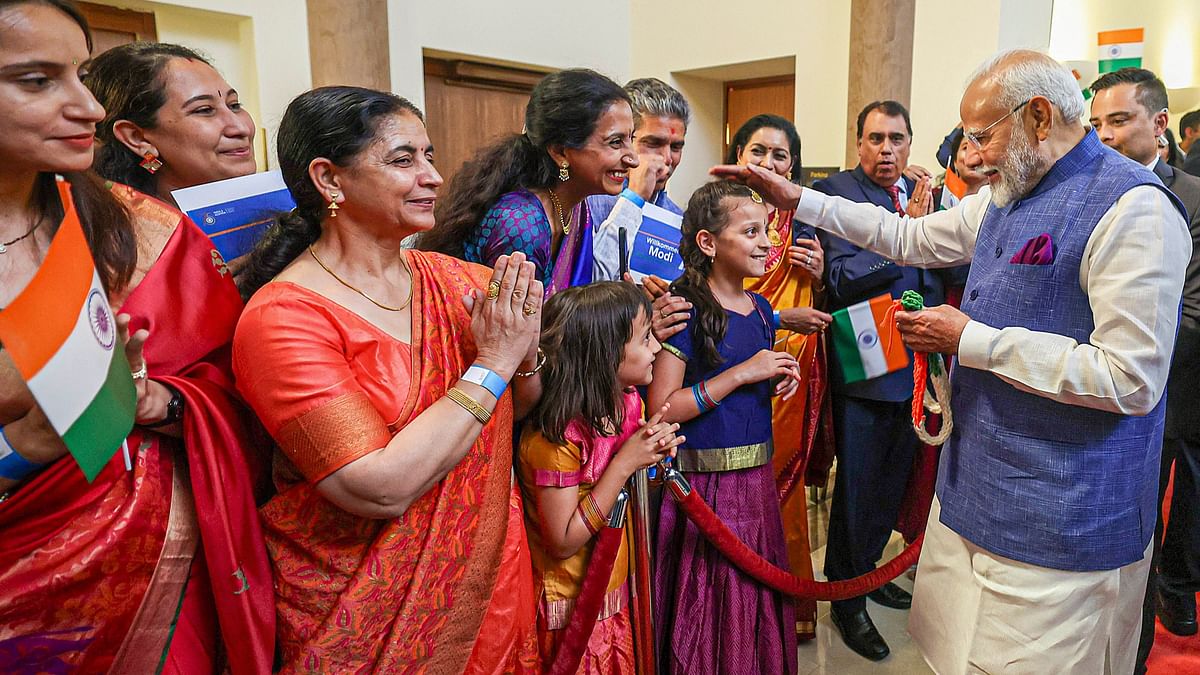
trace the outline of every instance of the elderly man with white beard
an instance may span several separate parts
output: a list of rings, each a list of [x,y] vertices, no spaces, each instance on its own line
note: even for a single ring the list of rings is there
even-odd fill
[[[913,350],[958,355],[951,379],[955,428],[941,455],[935,499],[920,560],[909,629],[931,667],[938,673],[1132,672],[1153,533],[1166,384],[1191,243],[1182,207],[1149,170],[1109,149],[1081,121],[1085,103],[1071,73],[1043,53],[1013,50],[993,57],[970,79],[960,105],[970,168],[988,175],[990,185],[955,208],[914,219],[799,188],[755,167],[716,167],[712,173],[743,180],[781,208],[797,208],[795,217],[904,264],[932,268],[972,263],[961,311],[946,305],[895,315],[905,341]]]

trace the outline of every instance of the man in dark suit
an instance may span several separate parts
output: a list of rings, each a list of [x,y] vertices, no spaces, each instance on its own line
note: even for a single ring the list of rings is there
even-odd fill
[[[1179,127],[1180,141],[1179,146],[1187,155],[1183,164],[1184,171],[1192,175],[1200,176],[1200,143],[1196,143],[1200,138],[1200,110],[1193,110],[1183,115],[1180,119]]]
[[[1200,393],[1196,384],[1200,376],[1200,179],[1178,170],[1157,157],[1157,138],[1165,132],[1168,122],[1168,98],[1163,82],[1150,71],[1138,68],[1126,68],[1103,75],[1090,86],[1093,92],[1091,122],[1101,141],[1135,161],[1149,167],[1186,206],[1194,251],[1185,278],[1182,315],[1168,381],[1166,417],[1159,488],[1159,516],[1153,558],[1147,587],[1138,657],[1139,672],[1143,672],[1154,637],[1154,619],[1156,612],[1166,629],[1181,636],[1197,633],[1196,593],[1200,588],[1200,494],[1197,482],[1200,477]],[[1173,463],[1175,480],[1169,521],[1164,538],[1161,505]],[[1200,145],[1192,144],[1192,157],[1200,158]]]
[[[911,427],[912,367],[908,368],[862,382],[844,383],[839,365],[831,364],[832,403],[838,462],[831,510],[824,573],[830,580],[849,579],[873,570],[895,526],[918,441]],[[903,176],[911,147],[912,130],[908,112],[898,101],[876,101],[863,108],[857,119],[858,166],[813,184],[819,191],[903,213],[914,196],[915,182]],[[831,312],[886,293],[897,299],[906,289],[920,292],[929,306],[944,302],[944,284],[940,273],[902,266],[822,231],[819,237],[826,252],[826,278]],[[866,611],[866,596],[832,603],[832,619],[849,647],[870,660],[886,658],[890,650]],[[890,583],[868,596],[887,607],[908,609],[912,595]]]

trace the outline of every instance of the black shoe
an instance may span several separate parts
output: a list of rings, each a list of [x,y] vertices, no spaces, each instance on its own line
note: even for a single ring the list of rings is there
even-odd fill
[[[883,606],[895,609],[910,609],[912,601],[912,595],[892,582],[888,582],[878,589],[868,593],[868,597],[875,602]]]
[[[845,644],[856,653],[872,661],[880,661],[889,655],[890,649],[874,625],[866,610],[861,610],[847,616],[843,617],[834,609],[831,613],[831,620],[841,634]]]
[[[1176,635],[1183,636],[1189,636],[1197,634],[1196,598],[1194,594],[1177,595],[1172,593],[1165,593],[1161,589],[1156,592],[1156,614],[1166,630]]]

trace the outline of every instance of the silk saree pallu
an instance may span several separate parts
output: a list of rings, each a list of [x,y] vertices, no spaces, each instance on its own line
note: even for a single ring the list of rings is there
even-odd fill
[[[190,645],[172,645],[173,630],[195,555],[204,555],[212,577],[212,597],[200,600],[215,605],[224,632],[235,637],[225,647],[234,673],[269,672],[273,648],[273,613],[270,576],[249,486],[256,470],[253,423],[237,401],[228,372],[228,345],[242,304],[222,262],[205,236],[178,212],[122,186],[112,187],[140,223],[152,218],[175,227],[166,247],[119,310],[131,315],[133,329],[146,327],[152,332],[144,353],[151,377],[178,388],[186,400],[182,440],[136,428],[126,441],[134,461],[129,472],[119,451],[91,485],[69,457],[59,460],[0,503],[0,641],[0,667],[7,672],[153,672],[160,667],[167,649],[189,650]],[[185,663],[190,656],[180,652],[175,660]]]
[[[367,673],[534,672],[538,666],[532,583],[519,497],[512,486],[512,397],[503,397],[490,422],[459,464],[396,519],[368,519],[346,512],[325,499],[314,487],[323,477],[378,448],[440,398],[456,382],[474,358],[475,346],[462,296],[486,284],[491,271],[443,256],[409,251],[414,280],[411,346],[404,345],[342,307],[291,284],[268,284],[252,302],[247,316],[260,312],[256,302],[277,304],[262,310],[276,317],[238,330],[250,348],[276,326],[314,324],[313,311],[327,314],[328,337],[309,336],[310,344],[293,346],[254,360],[256,368],[270,370],[288,353],[299,362],[314,363],[302,350],[323,348],[357,373],[334,383],[309,382],[319,402],[296,402],[290,393],[261,391],[265,384],[242,382],[243,389],[279,443],[282,454],[275,470],[280,493],[261,510],[279,589],[277,601],[284,672],[344,672]],[[322,372],[295,372],[297,377],[320,379]],[[299,305],[285,299],[298,293],[308,298]],[[342,352],[358,354],[349,365]]]

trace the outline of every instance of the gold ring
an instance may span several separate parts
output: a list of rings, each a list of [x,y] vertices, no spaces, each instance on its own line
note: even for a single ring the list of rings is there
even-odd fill
[[[495,300],[500,295],[501,286],[498,281],[493,280],[487,285],[486,297],[491,300]]]
[[[660,309],[660,316],[665,319],[669,317],[669,313],[667,311],[666,307],[664,307]]]
[[[527,316],[531,316],[537,313],[538,310],[536,304],[528,303],[523,306],[523,313]]]

